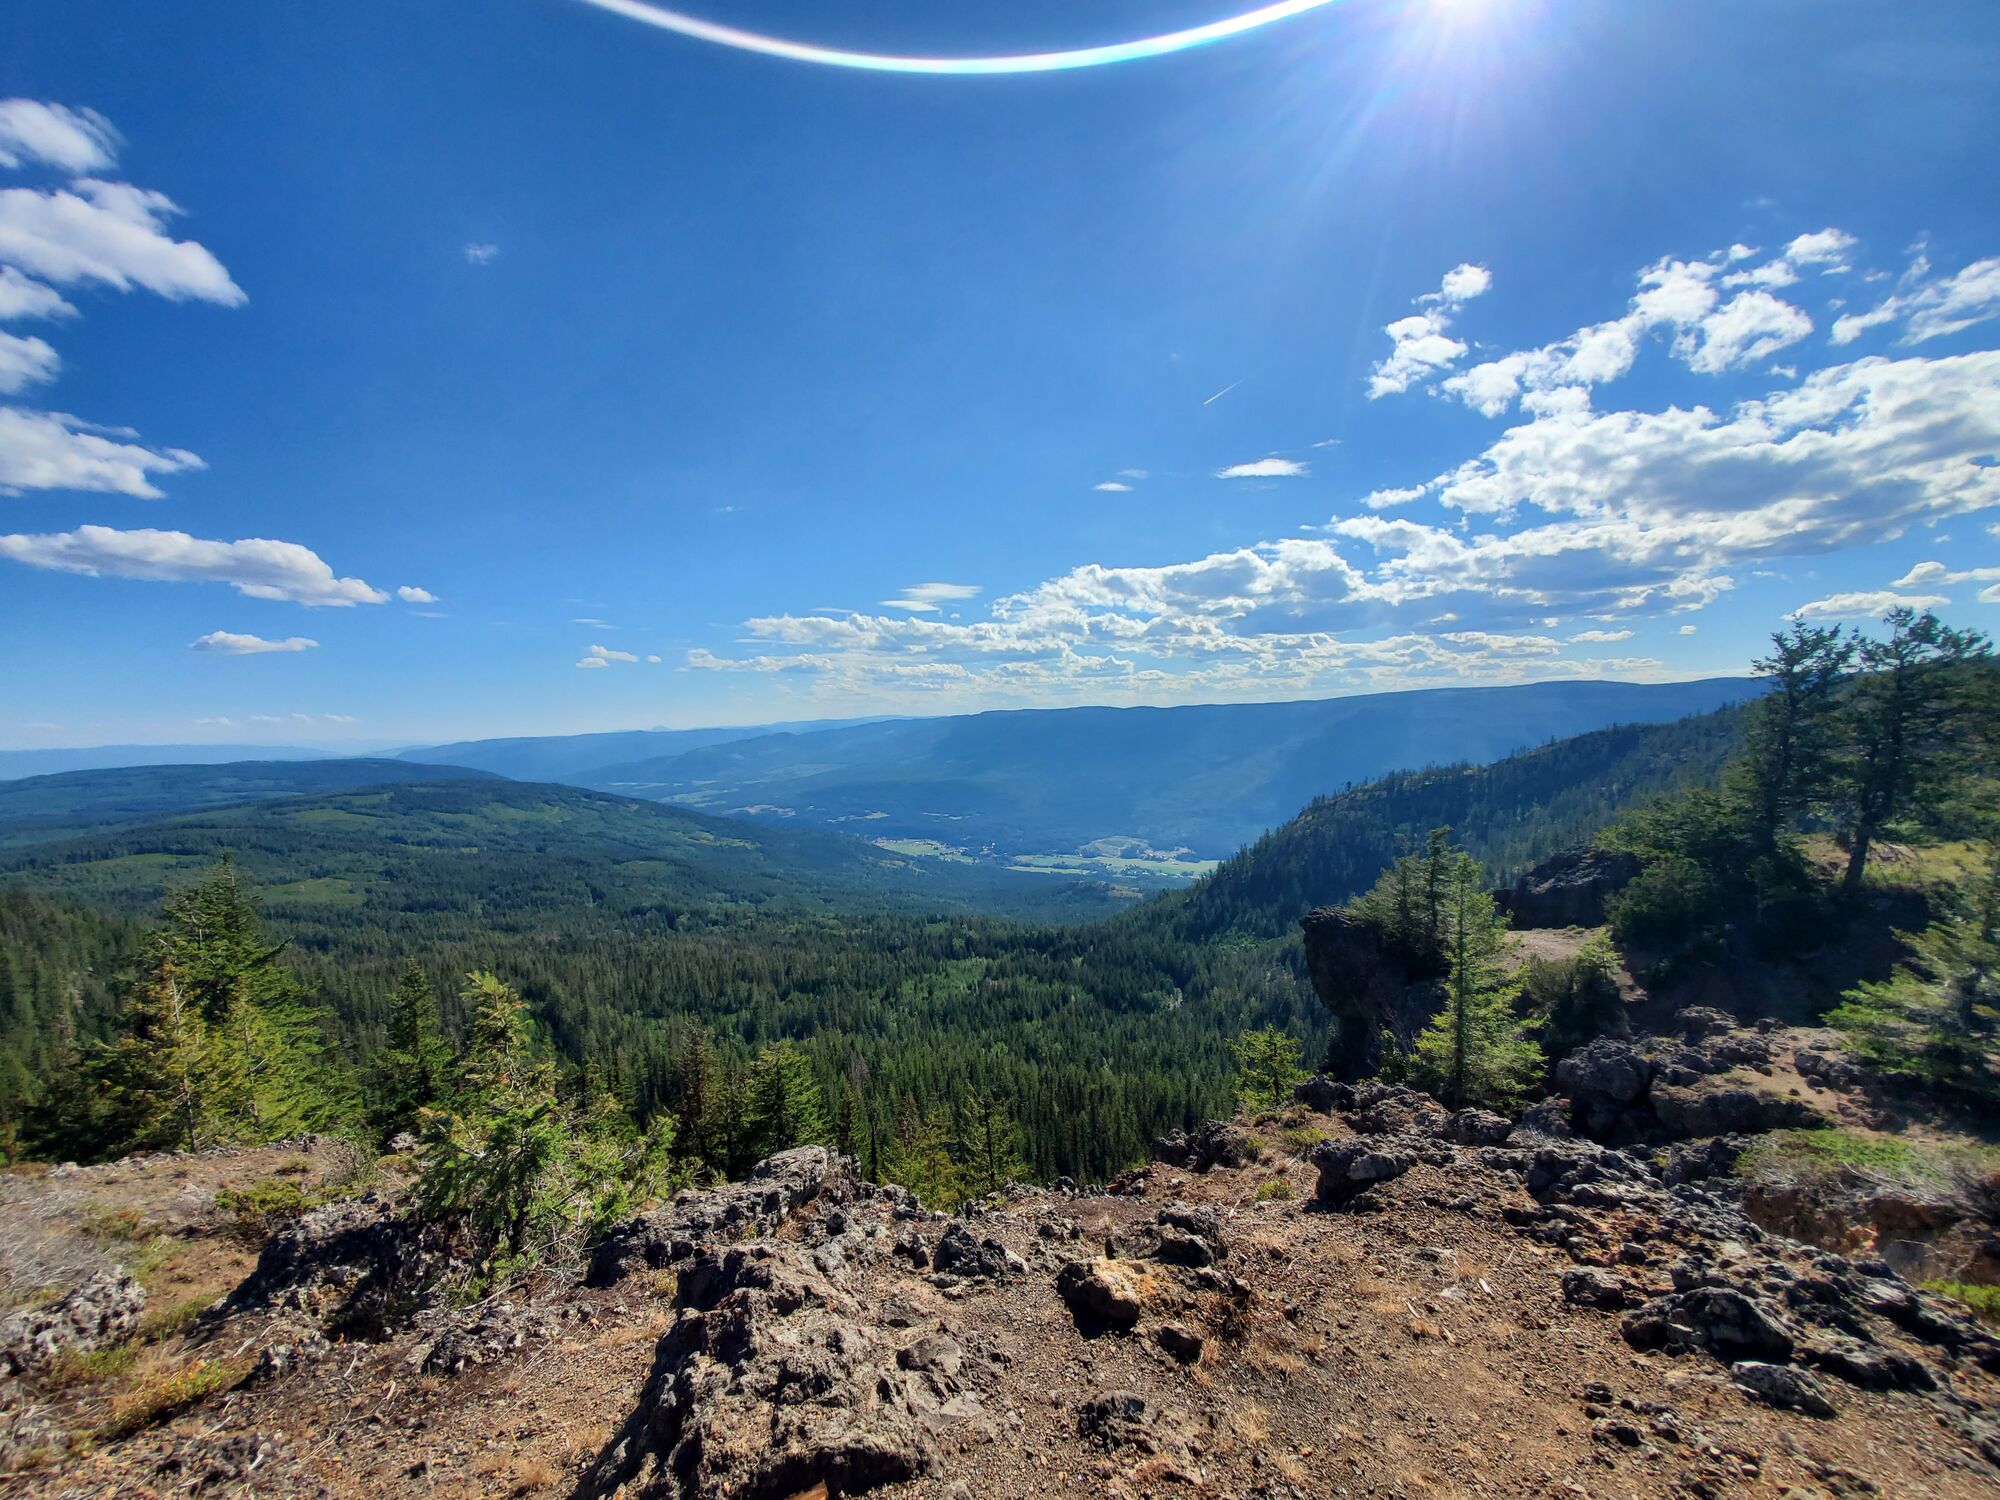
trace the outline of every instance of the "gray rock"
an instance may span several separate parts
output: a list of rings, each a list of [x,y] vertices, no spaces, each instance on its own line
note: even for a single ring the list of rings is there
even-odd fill
[[[1785,1409],[1802,1411],[1815,1417],[1834,1418],[1837,1410],[1820,1385],[1804,1372],[1790,1366],[1756,1361],[1739,1361],[1732,1365],[1731,1374],[1733,1382],[1748,1394],[1767,1404]]]
[[[1632,1304],[1633,1298],[1627,1283],[1622,1278],[1607,1270],[1584,1267],[1569,1270],[1562,1276],[1562,1288],[1565,1300],[1572,1304],[1593,1307],[1609,1311],[1618,1311]]]
[[[1506,1141],[1514,1127],[1509,1118],[1488,1110],[1469,1108],[1450,1113],[1437,1122],[1436,1133],[1443,1138],[1462,1145],[1496,1145]]]
[[[1137,1322],[1144,1308],[1148,1286],[1145,1268],[1138,1263],[1111,1259],[1073,1261],[1063,1266],[1055,1278],[1055,1289],[1079,1323],[1128,1328]]]
[[[1214,1210],[1177,1203],[1161,1209],[1155,1216],[1160,1238],[1156,1258],[1169,1264],[1192,1268],[1206,1267],[1220,1263],[1227,1255],[1220,1219]]]
[[[519,1306],[504,1300],[478,1306],[448,1318],[445,1328],[411,1360],[423,1374],[454,1376],[504,1359],[531,1343],[546,1340],[554,1326],[555,1319],[543,1309]]]
[[[1169,1322],[1161,1324],[1154,1332],[1155,1341],[1173,1358],[1182,1363],[1192,1363],[1199,1359],[1206,1341],[1199,1332],[1183,1324]]]
[[[1323,1141],[1314,1147],[1308,1158],[1319,1174],[1316,1196],[1323,1203],[1342,1206],[1379,1184],[1400,1176],[1416,1164],[1420,1157],[1390,1141],[1349,1139]]]
[[[1733,1288],[1705,1286],[1676,1292],[1648,1303],[1625,1318],[1622,1331],[1629,1344],[1642,1350],[1683,1346],[1701,1348],[1723,1360],[1788,1361],[1794,1350],[1794,1338],[1769,1306]]]
[[[990,1238],[976,1239],[963,1222],[953,1222],[947,1229],[931,1252],[931,1268],[936,1271],[968,1278],[985,1279],[1003,1277],[1011,1273],[1016,1260],[999,1241]]]
[[[147,1301],[143,1285],[119,1269],[92,1275],[47,1308],[13,1314],[0,1328],[0,1371],[17,1374],[46,1367],[66,1351],[86,1351],[124,1340],[134,1332]]]
[[[1514,886],[1494,893],[1496,907],[1510,916],[1515,928],[1597,927],[1606,921],[1606,902],[1639,872],[1641,862],[1633,855],[1578,846],[1555,853],[1518,878]]]

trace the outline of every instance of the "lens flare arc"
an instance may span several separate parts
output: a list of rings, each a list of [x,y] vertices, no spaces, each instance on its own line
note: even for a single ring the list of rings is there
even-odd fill
[[[948,76],[1027,74],[1082,69],[1168,55],[1234,36],[1334,4],[1339,0],[1280,0],[1238,15],[1187,29],[1124,42],[1052,52],[980,57],[928,57],[861,52],[829,47],[753,32],[688,15],[645,0],[580,0],[584,4],[662,30],[735,49],[791,61],[865,71]]]

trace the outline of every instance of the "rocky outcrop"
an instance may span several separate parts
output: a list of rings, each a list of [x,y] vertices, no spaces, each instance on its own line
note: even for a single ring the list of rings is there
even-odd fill
[[[1596,927],[1607,921],[1606,901],[1639,873],[1641,863],[1635,855],[1584,847],[1561,850],[1520,876],[1512,887],[1494,892],[1496,906],[1510,917],[1515,928]]]
[[[1337,1032],[1328,1054],[1331,1071],[1343,1079],[1358,1079],[1378,1072],[1381,1061],[1381,1036],[1386,1030],[1406,1048],[1442,1004],[1437,984],[1409,975],[1401,958],[1384,947],[1372,928],[1342,907],[1328,906],[1311,911],[1301,922],[1309,973],[1319,999],[1336,1020]]]
[[[770,1231],[792,1213],[811,1202],[848,1203],[863,1190],[856,1163],[818,1146],[801,1146],[760,1161],[746,1179],[707,1190],[682,1192],[668,1205],[639,1214],[614,1230],[594,1253],[585,1284],[596,1287],[609,1286],[643,1269],[666,1269],[689,1260],[704,1247]]]
[[[1313,1148],[1308,1159],[1318,1172],[1317,1200],[1326,1206],[1344,1207],[1374,1187],[1403,1175],[1421,1159],[1417,1152],[1395,1140],[1349,1139],[1323,1141]]]
[[[1204,1173],[1219,1167],[1239,1168],[1251,1165],[1258,1159],[1258,1150],[1250,1135],[1241,1128],[1227,1121],[1211,1120],[1195,1132],[1172,1131],[1155,1141],[1151,1154],[1155,1162]]]
[[[0,1328],[0,1373],[17,1374],[44,1368],[67,1352],[83,1352],[121,1341],[133,1332],[146,1305],[146,1292],[138,1281],[118,1269],[91,1276],[47,1308],[13,1314]]]
[[[954,1422],[981,1419],[979,1400],[966,1386],[962,1353],[953,1342],[926,1335],[897,1337],[817,1269],[801,1247],[777,1242],[759,1242],[698,1254],[680,1278],[675,1322],[658,1346],[653,1369],[634,1412],[576,1490],[578,1497],[622,1496],[663,1500],[727,1494],[740,1500],[780,1500],[807,1493],[853,1495],[927,1473],[936,1459],[938,1430]]]
[[[335,1202],[309,1212],[277,1230],[265,1244],[253,1273],[232,1292],[225,1307],[232,1313],[263,1309],[299,1312],[333,1331],[367,1335],[398,1323],[436,1300],[436,1289],[455,1267],[447,1254],[410,1223],[392,1214],[384,1203],[373,1197]]]

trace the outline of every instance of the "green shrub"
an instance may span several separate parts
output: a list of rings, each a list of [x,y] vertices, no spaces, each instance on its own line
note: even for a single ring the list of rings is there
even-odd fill
[[[1924,1289],[1938,1295],[1956,1300],[1966,1306],[1979,1320],[2000,1328],[2000,1286],[1944,1280],[1934,1280],[1924,1283]]]
[[[1274,1178],[1259,1184],[1253,1194],[1253,1202],[1291,1201],[1296,1195],[1293,1184],[1287,1178]]]
[[[131,1389],[113,1400],[109,1417],[99,1432],[102,1437],[115,1438],[132,1434],[240,1381],[247,1370],[246,1363],[204,1358],[182,1366],[161,1368],[136,1381]]]

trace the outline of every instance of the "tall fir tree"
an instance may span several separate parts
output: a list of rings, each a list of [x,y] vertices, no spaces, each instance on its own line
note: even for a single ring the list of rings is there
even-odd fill
[[[1442,913],[1448,967],[1445,981],[1446,1005],[1418,1037],[1413,1056],[1413,1072],[1422,1085],[1455,1107],[1511,1105],[1535,1086],[1543,1061],[1539,1047],[1529,1038],[1527,1023],[1514,1012],[1513,1001],[1519,987],[1505,961],[1506,919],[1497,912],[1476,860],[1461,852],[1450,863],[1444,885]]]
[[[420,962],[410,959],[391,998],[383,1048],[374,1059],[368,1078],[368,1110],[377,1139],[385,1141],[415,1126],[419,1111],[440,1105],[449,1090],[454,1054],[442,1031],[436,996]]]
[[[778,1042],[761,1050],[751,1071],[748,1088],[747,1132],[759,1159],[801,1144],[825,1144],[830,1134],[822,1091],[808,1059],[790,1042]]]

